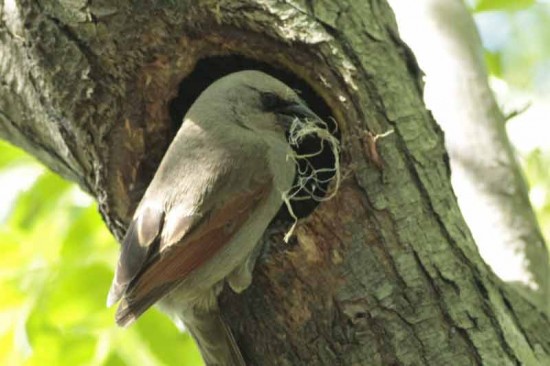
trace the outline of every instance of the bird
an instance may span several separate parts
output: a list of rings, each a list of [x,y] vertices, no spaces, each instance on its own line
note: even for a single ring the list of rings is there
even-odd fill
[[[195,340],[206,365],[241,366],[246,364],[231,332],[221,317],[217,297],[226,283],[235,293],[241,293],[251,284],[254,265],[261,251],[260,238],[283,204],[283,195],[291,189],[296,173],[295,161],[288,158],[293,151],[285,135],[294,119],[320,120],[294,90],[281,81],[261,71],[245,70],[229,74],[215,81],[202,92],[188,110],[182,124],[168,148],[136,209],[121,245],[121,252],[107,300],[108,307],[120,302],[115,317],[117,325],[128,326],[154,304],[171,317],[175,323],[186,328]]]

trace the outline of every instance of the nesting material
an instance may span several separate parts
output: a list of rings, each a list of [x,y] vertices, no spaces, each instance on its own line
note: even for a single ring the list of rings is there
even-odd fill
[[[288,242],[297,224],[298,219],[293,210],[291,201],[312,200],[319,202],[329,200],[335,196],[339,188],[341,180],[340,166],[339,162],[340,144],[338,140],[329,129],[329,127],[323,120],[315,120],[295,118],[290,127],[288,139],[291,146],[297,147],[302,143],[305,138],[314,137],[320,141],[320,146],[319,150],[312,153],[304,154],[299,154],[295,151],[286,158],[291,159],[296,163],[296,172],[297,176],[296,183],[287,191],[283,193],[282,197],[287,207],[289,213],[294,220],[293,224],[283,239]],[[315,168],[309,159],[319,155],[323,152],[327,145],[331,152],[334,158],[334,167]],[[334,183],[329,185],[328,182],[334,179]],[[327,179],[322,176],[329,176]]]

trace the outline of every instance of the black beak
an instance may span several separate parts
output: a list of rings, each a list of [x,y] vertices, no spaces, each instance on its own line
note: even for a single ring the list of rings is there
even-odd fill
[[[318,120],[321,119],[304,104],[300,103],[295,103],[282,107],[278,112],[278,113],[286,115],[294,116],[300,118],[306,118],[314,120]]]
[[[277,114],[282,116],[281,120],[285,126],[286,129],[288,129],[295,118],[302,119],[306,119],[315,122],[321,122],[321,124],[324,124],[320,118],[303,103],[292,103],[279,108],[276,111]]]

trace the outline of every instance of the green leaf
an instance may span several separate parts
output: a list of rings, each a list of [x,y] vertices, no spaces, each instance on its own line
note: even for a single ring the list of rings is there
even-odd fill
[[[9,224],[28,230],[32,229],[34,225],[44,219],[47,215],[56,213],[56,209],[59,204],[59,201],[68,190],[72,187],[70,183],[46,170],[37,180],[30,189],[25,192],[21,193],[16,202],[16,206],[12,213]]]
[[[484,53],[485,59],[489,74],[494,76],[501,77],[502,75],[502,66],[501,53],[499,52],[491,52],[487,50]]]
[[[187,365],[201,365],[202,361],[200,355],[192,338],[188,333],[180,333],[166,315],[162,314],[154,308],[147,311],[136,323],[137,330],[141,335],[153,354],[167,365],[174,365],[178,364]],[[155,336],[150,335],[155,334]]]
[[[476,5],[474,9],[475,12],[492,11],[498,10],[515,11],[522,10],[527,8],[535,4],[536,0],[479,0]]]
[[[113,323],[108,311],[105,311],[105,299],[112,276],[111,268],[97,264],[85,266],[78,263],[63,262],[55,276],[50,283],[47,295],[43,296],[38,307],[51,326],[63,328],[67,330],[76,329],[90,329],[108,327]]]
[[[109,357],[104,364],[106,366],[127,366],[127,364],[120,358],[118,354],[114,353],[110,353]]]
[[[24,164],[34,164],[39,165],[35,158],[32,157],[19,148],[16,147],[3,140],[0,140],[0,170],[16,165],[20,166]]]
[[[92,358],[97,341],[93,335],[74,332],[63,332],[62,330],[53,328],[48,328],[38,332],[32,332],[30,340],[32,350],[32,354],[24,365],[34,366],[55,365],[59,366],[70,365],[83,365],[89,362]]]
[[[72,211],[68,229],[62,241],[61,255],[64,262],[75,263],[79,263],[85,265],[92,263],[101,263],[112,269],[117,259],[119,252],[119,247],[116,241],[106,228],[98,213],[96,205],[94,204],[84,208],[73,208]]]

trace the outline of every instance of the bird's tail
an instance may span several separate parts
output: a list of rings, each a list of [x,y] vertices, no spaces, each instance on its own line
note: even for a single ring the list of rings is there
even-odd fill
[[[183,320],[186,327],[193,337],[197,344],[204,361],[207,366],[246,366],[244,360],[231,331],[224,322],[219,311],[216,309],[209,311],[194,311],[192,316],[187,315]]]

